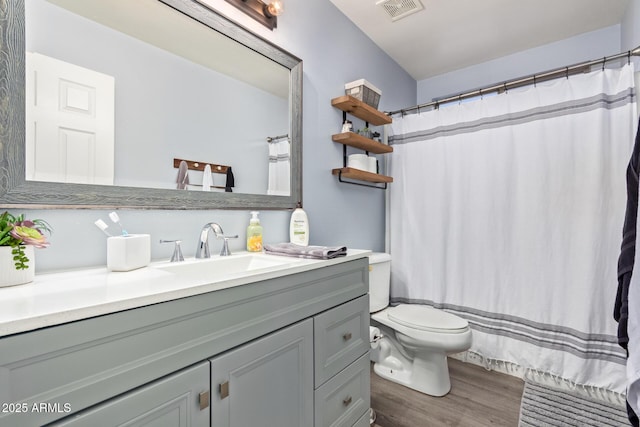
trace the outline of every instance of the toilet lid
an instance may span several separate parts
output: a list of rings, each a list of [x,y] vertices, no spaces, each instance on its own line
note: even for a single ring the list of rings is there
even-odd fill
[[[442,332],[455,332],[466,329],[469,326],[467,321],[457,316],[428,306],[411,304],[413,305],[400,305],[393,307],[388,310],[388,317],[399,324],[415,329],[427,331]]]

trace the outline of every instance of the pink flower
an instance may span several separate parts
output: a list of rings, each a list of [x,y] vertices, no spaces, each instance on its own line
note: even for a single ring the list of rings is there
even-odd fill
[[[15,224],[9,234],[14,238],[21,241],[20,245],[32,245],[38,248],[46,248],[49,244],[46,239],[44,235],[37,229],[33,227],[33,222],[29,221],[22,221],[22,222]],[[32,226],[26,225],[28,224]]]

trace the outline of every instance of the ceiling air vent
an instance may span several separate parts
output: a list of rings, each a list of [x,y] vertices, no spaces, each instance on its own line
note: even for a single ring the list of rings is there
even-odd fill
[[[393,21],[396,21],[418,11],[422,10],[424,8],[420,0],[379,0],[375,5],[381,6]]]

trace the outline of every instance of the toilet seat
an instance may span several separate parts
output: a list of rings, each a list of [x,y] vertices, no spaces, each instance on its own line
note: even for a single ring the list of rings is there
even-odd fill
[[[428,306],[411,304],[412,305],[400,305],[388,308],[387,316],[391,320],[406,327],[423,331],[453,334],[466,332],[468,329],[468,322],[460,317],[454,315]]]

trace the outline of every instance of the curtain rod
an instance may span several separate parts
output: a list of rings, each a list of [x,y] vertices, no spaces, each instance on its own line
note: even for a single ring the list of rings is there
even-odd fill
[[[571,73],[586,68],[601,64],[604,66],[606,62],[633,56],[640,56],[640,45],[634,49],[611,56],[567,66],[506,81],[502,83],[484,87],[433,101],[426,103],[390,112],[385,113],[390,116],[395,114],[432,107],[437,107],[441,104],[477,96],[481,96],[486,93],[496,92],[502,89],[506,91],[511,88],[518,87],[533,82],[534,84],[539,80],[543,81],[563,76],[567,76]]]

